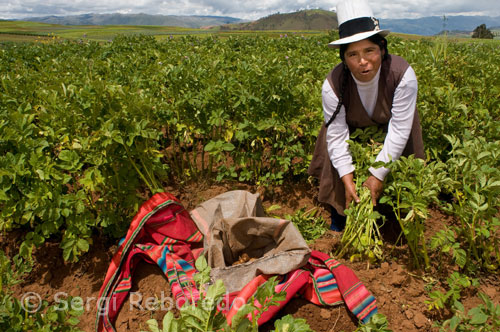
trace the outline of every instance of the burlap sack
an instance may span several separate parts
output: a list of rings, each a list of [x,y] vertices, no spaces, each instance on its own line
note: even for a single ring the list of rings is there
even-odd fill
[[[310,255],[310,250],[302,236],[291,221],[266,217],[258,194],[252,194],[246,191],[239,190],[226,192],[199,205],[191,212],[191,216],[205,236],[204,241],[205,254],[209,264],[212,268],[211,275],[213,280],[222,279],[229,292],[238,291],[255,277],[261,274],[285,274],[302,266],[306,263]],[[252,261],[242,262],[245,253]]]

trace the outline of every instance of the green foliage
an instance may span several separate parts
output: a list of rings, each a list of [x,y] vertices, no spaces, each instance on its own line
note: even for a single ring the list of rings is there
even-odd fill
[[[342,258],[346,253],[351,253],[350,259],[367,259],[371,264],[383,258],[382,244],[382,239],[377,220],[384,217],[378,212],[374,210],[370,192],[368,188],[359,186],[358,195],[360,199],[360,203],[352,203],[352,206],[345,210],[346,216],[346,225],[341,240],[342,246],[337,255]]]
[[[5,255],[3,251],[0,251],[0,330],[8,332],[26,331],[41,332],[76,332],[80,331],[76,326],[79,322],[78,318],[83,312],[83,302],[81,298],[75,297],[69,297],[66,299],[59,299],[59,301],[51,305],[46,300],[42,300],[40,297],[32,299],[28,297],[24,297],[20,300],[14,297],[10,288],[16,284],[20,283],[24,275],[32,270],[32,262],[26,262],[17,255],[10,261]]]
[[[376,167],[383,166],[383,163],[375,161],[377,155],[382,148],[382,144],[385,134],[380,128],[374,127],[370,127],[363,129],[357,129],[354,133],[350,135],[349,145],[352,157],[356,168],[355,177],[356,190],[360,199],[359,203],[352,202],[348,209],[345,210],[346,217],[346,224],[341,241],[342,246],[335,255],[342,257],[346,254],[351,253],[351,260],[358,259],[366,259],[371,263],[383,259],[382,244],[382,238],[380,233],[378,220],[386,218],[376,211],[375,212],[373,205],[369,189],[362,186],[370,174],[368,170],[371,166]]]
[[[257,332],[258,328],[257,322],[261,315],[272,306],[278,305],[279,301],[283,301],[287,295],[284,291],[276,293],[275,289],[278,284],[276,277],[273,277],[259,287],[254,295],[250,298],[248,302],[239,308],[238,312],[232,317],[231,325],[228,324],[226,318],[218,308],[222,301],[225,293],[225,287],[222,280],[217,280],[214,284],[210,285],[206,289],[206,285],[210,280],[210,269],[204,256],[200,256],[195,263],[198,272],[195,276],[195,281],[197,286],[200,291],[200,298],[197,303],[185,303],[180,310],[180,318],[174,318],[173,313],[169,312],[164,316],[161,329],[155,319],[148,320],[147,323],[150,332],[204,331]],[[312,331],[303,319],[295,319],[290,316],[286,316],[275,322],[276,331],[301,332],[307,332]]]
[[[323,217],[319,215],[319,211],[317,208],[313,208],[307,211],[303,207],[302,209],[297,210],[294,215],[286,215],[285,219],[292,221],[299,231],[307,243],[311,243],[323,235],[326,231],[326,223]]]
[[[460,225],[452,225],[447,229],[438,233],[434,243],[434,247],[439,244],[446,244],[442,251],[451,254],[460,267],[472,271],[482,267],[492,271],[497,270],[500,266],[500,246],[498,236],[498,231],[500,227],[500,222],[498,218],[498,208],[500,204],[500,152],[498,148],[500,141],[487,142],[484,138],[469,138],[461,140],[453,136],[446,136],[452,147],[447,164],[448,173],[452,183],[448,190],[455,198],[452,202],[447,204],[446,210],[457,217],[460,221]]]
[[[486,332],[494,332],[500,329],[500,304],[494,304],[488,296],[479,292],[479,296],[484,303],[467,311],[461,302],[457,301],[454,302],[452,308],[453,316],[441,323],[434,324],[440,327],[440,331],[475,332],[483,331]]]
[[[321,85],[327,72],[339,62],[338,53],[327,49],[326,44],[338,36],[334,30],[316,36],[292,34],[279,38],[261,35],[199,38],[194,36],[178,36],[160,41],[150,36],[118,36],[112,42],[98,43],[85,39],[80,42],[57,41],[46,44],[1,44],[0,52],[0,231],[7,232],[20,227],[26,235],[20,250],[25,257],[49,238],[59,241],[65,260],[75,261],[92,246],[92,234],[99,233],[115,237],[122,235],[144,198],[168,186],[199,179],[239,181],[266,187],[287,182],[306,181],[311,154],[323,118],[321,110]],[[458,239],[445,245],[450,256],[463,268],[472,269],[476,266],[496,271],[500,256],[497,239],[498,218],[491,216],[498,194],[496,187],[498,164],[500,92],[500,49],[495,41],[463,43],[437,39],[406,40],[390,35],[389,40],[390,51],[407,59],[417,73],[419,81],[418,104],[428,162],[444,162],[454,183],[447,193],[454,196],[450,204],[450,212],[460,217],[462,229],[450,229]],[[467,148],[475,155],[466,182],[460,181],[461,158]],[[437,242],[445,244],[451,233],[446,231]],[[460,139],[461,149],[443,135]],[[365,153],[352,146],[353,155]],[[418,251],[425,249],[420,239]],[[471,177],[481,174],[477,183]]]
[[[436,310],[441,312],[445,309],[450,307],[454,303],[459,300],[460,300],[462,291],[471,287],[477,287],[479,284],[477,279],[473,279],[461,274],[457,272],[453,272],[447,279],[447,282],[449,289],[446,293],[444,293],[438,290],[429,293],[430,300],[426,301],[429,310]]]
[[[112,43],[70,42],[36,45],[6,45],[0,52],[0,195],[1,209],[0,230],[26,229],[29,234],[23,246],[24,255],[50,237],[60,238],[65,260],[74,261],[88,250],[94,231],[116,236],[122,233],[146,196],[163,189],[166,185],[201,178],[245,181],[265,186],[282,183],[284,179],[305,175],[320,118],[320,80],[329,64],[319,64],[309,57],[322,58],[326,52],[318,38],[293,37],[280,39],[260,37],[232,37],[225,39],[182,37],[159,42],[148,36],[119,36]]]
[[[430,262],[427,250],[427,246],[424,235],[425,229],[425,221],[428,216],[428,206],[432,203],[439,203],[438,197],[442,187],[449,185],[450,181],[447,177],[444,163],[437,161],[428,163],[411,155],[407,157],[402,156],[390,166],[391,172],[384,190],[385,196],[381,198],[380,203],[386,203],[392,207],[412,254],[414,266],[418,268],[422,267],[429,268]]]
[[[306,322],[305,319],[299,318],[297,319],[290,315],[287,315],[275,321],[275,329],[271,332],[313,332],[313,331]]]
[[[467,254],[465,250],[461,247],[461,243],[458,239],[454,231],[448,228],[439,231],[432,237],[430,246],[432,250],[439,249],[439,257],[441,258],[443,253],[449,254],[455,264],[462,268],[466,265],[467,261]]]
[[[377,313],[371,317],[368,323],[361,325],[357,328],[355,332],[391,332],[392,330],[388,328],[388,324],[387,319],[383,314]]]

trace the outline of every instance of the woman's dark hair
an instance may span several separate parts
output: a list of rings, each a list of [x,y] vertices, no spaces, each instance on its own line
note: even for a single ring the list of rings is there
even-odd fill
[[[343,77],[340,92],[339,100],[335,111],[332,116],[325,125],[327,127],[331,124],[338,114],[343,104],[343,98],[347,84],[349,74],[349,70],[345,62],[345,53],[347,49],[349,44],[340,44],[340,57],[343,63],[344,67]],[[376,34],[366,38],[373,43],[378,45],[381,51],[385,51],[383,56],[382,61],[388,58],[388,51],[387,42],[386,38],[381,36],[380,34]]]

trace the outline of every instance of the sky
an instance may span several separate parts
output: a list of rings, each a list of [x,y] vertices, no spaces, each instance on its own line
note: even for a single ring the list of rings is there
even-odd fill
[[[103,14],[110,13],[135,14],[139,13],[169,15],[198,15],[227,16],[249,20],[255,20],[278,12],[287,13],[305,9],[316,9],[335,10],[336,5],[339,0],[262,0],[258,1],[246,0],[107,0],[103,1],[89,0],[0,0],[0,19],[20,19],[28,17],[33,17],[54,15],[58,16],[77,15],[90,13]],[[417,18],[427,16],[479,15],[492,16],[500,16],[500,0],[368,0],[375,17],[382,19],[411,18]]]

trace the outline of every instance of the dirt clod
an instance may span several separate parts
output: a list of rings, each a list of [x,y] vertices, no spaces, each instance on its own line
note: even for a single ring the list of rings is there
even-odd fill
[[[426,326],[428,323],[429,322],[426,316],[421,313],[416,313],[414,319],[414,323],[416,327],[420,329]]]

